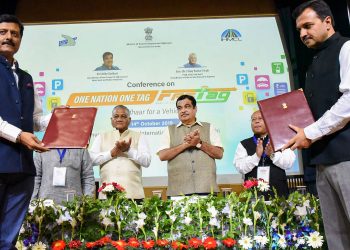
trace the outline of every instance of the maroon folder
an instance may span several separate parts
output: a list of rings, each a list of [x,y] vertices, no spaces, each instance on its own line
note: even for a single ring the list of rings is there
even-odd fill
[[[97,108],[55,108],[42,141],[46,147],[51,148],[87,148],[90,136],[92,132],[94,122],[97,110]]]
[[[290,124],[303,128],[313,123],[314,119],[305,97],[304,92],[300,89],[301,90],[296,90],[264,100],[258,101],[259,108],[261,112],[263,118],[269,135],[271,144],[274,150],[275,151],[279,150],[297,133],[288,126]]]

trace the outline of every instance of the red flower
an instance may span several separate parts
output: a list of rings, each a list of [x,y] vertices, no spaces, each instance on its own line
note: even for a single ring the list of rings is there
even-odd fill
[[[125,246],[126,248],[128,244],[123,240],[120,240],[116,241],[111,241],[112,247],[113,245],[116,249],[120,250],[124,250],[125,248]]]
[[[235,245],[236,244],[236,240],[235,240],[231,238],[227,238],[223,240],[222,239],[222,243],[227,247],[231,247]]]
[[[245,189],[249,189],[255,186],[258,186],[258,181],[255,179],[248,179],[250,180],[246,180],[243,185]]]
[[[52,243],[52,249],[55,250],[62,250],[64,249],[66,245],[65,241],[61,240],[58,240]]]
[[[70,249],[76,249],[80,247],[81,247],[82,243],[80,240],[72,240],[68,245]]]
[[[149,249],[153,248],[155,244],[154,240],[151,240],[147,241],[143,241],[142,244],[145,249]]]
[[[98,190],[98,192],[100,192],[106,187],[106,183],[104,182],[103,181],[102,185]]]
[[[158,240],[157,241],[157,245],[161,247],[165,247],[165,246],[169,245],[169,241],[165,239],[162,240],[162,239]]]
[[[210,237],[209,237],[205,239],[203,243],[203,245],[205,248],[206,249],[216,249],[217,246],[216,241],[214,238]]]
[[[197,248],[198,248],[202,245],[202,241],[200,239],[196,238],[191,238],[188,242],[190,247]]]
[[[181,250],[184,249],[188,249],[188,246],[180,242],[174,241],[172,243],[172,247],[173,249],[177,249]]]
[[[139,247],[140,243],[139,242],[136,238],[130,238],[128,241],[128,245],[135,248]]]
[[[117,183],[116,182],[112,182],[112,184],[114,187],[116,189],[122,192],[126,191],[124,190],[126,189]]]
[[[106,237],[103,237],[100,239],[94,242],[95,246],[103,246],[111,242],[111,241],[110,237],[104,236]]]
[[[86,248],[94,248],[96,245],[96,243],[94,242],[87,242],[85,245]]]

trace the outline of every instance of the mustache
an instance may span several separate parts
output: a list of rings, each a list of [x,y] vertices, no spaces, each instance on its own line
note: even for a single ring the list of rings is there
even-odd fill
[[[2,45],[4,45],[7,44],[5,45],[15,46],[14,42],[11,40],[4,40],[6,41],[2,42]]]
[[[305,36],[302,38],[302,42],[304,42],[312,37],[309,36]]]

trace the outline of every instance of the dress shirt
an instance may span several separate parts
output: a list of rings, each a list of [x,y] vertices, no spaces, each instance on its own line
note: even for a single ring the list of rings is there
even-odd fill
[[[211,145],[223,148],[223,146],[219,135],[215,127],[211,124],[210,125],[210,143]],[[169,130],[167,127],[164,131],[162,138],[161,136],[160,147],[158,148],[158,152],[164,149],[166,149],[170,148],[170,137]],[[180,122],[179,122],[176,127],[185,126],[187,126],[188,125],[185,125]],[[200,121],[196,121],[195,124],[197,123],[198,125],[203,126]],[[192,126],[188,126],[189,127],[191,127]]]
[[[246,174],[252,171],[255,167],[259,165],[260,158],[259,158],[255,152],[253,155],[248,155],[247,151],[240,142],[237,147],[233,162],[234,165],[238,171],[242,174]],[[296,157],[294,153],[290,148],[287,149],[283,151],[278,151],[274,153],[273,162],[273,164],[280,168],[285,170],[291,168]]]
[[[131,146],[127,152],[126,151],[128,158],[129,159],[142,166],[147,168],[150,164],[151,160],[151,156],[149,146],[147,141],[144,135],[142,133],[139,138],[138,146],[137,150],[136,148],[131,148]],[[113,159],[113,158],[110,151],[100,152],[101,144],[101,135],[98,135],[95,139],[93,143],[89,152],[90,152],[90,156],[93,162],[93,165],[101,165],[110,160]]]
[[[35,131],[39,131],[44,130],[47,126],[51,117],[51,113],[45,116],[42,115],[42,107],[40,98],[35,87],[34,88],[34,106],[33,119],[34,129]],[[16,139],[22,130],[5,121],[0,116],[0,137],[2,137],[12,142],[16,142]],[[12,67],[17,86],[18,88],[18,76],[15,72],[15,65],[14,63]]]
[[[340,77],[341,81],[339,85],[339,91],[343,94],[333,106],[326,112],[314,123],[308,126],[304,130],[305,134],[308,139],[315,141],[326,135],[331,134],[343,128],[350,120],[350,41],[345,42],[340,51],[339,57],[340,67]]]

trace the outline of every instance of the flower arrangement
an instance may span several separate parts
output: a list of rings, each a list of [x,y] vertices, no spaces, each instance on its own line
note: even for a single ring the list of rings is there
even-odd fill
[[[206,197],[186,196],[177,201],[168,200],[164,201],[156,197],[145,199],[143,203],[139,204],[125,197],[125,189],[116,183],[103,183],[99,191],[106,195],[107,199],[101,200],[84,197],[77,198],[63,206],[55,204],[49,200],[37,200],[33,201],[21,231],[17,247],[21,249],[33,249],[38,250],[51,248],[55,250],[72,249],[218,249],[320,249],[325,246],[322,234],[322,223],[318,199],[309,194],[292,193],[287,199],[276,195],[269,201],[265,201],[264,197],[260,194],[269,190],[269,185],[261,180],[252,179],[244,183],[245,190],[241,194],[232,193],[225,197],[212,195]]]

